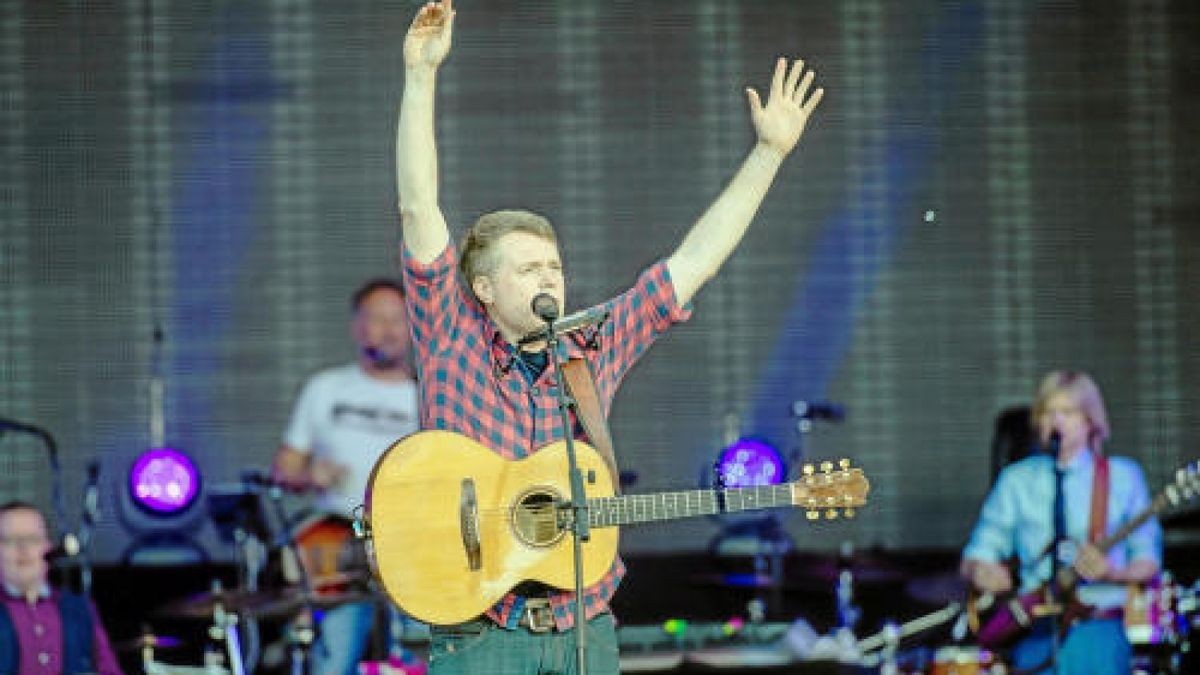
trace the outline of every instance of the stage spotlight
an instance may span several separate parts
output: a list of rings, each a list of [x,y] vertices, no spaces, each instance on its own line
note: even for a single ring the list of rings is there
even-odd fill
[[[778,484],[786,481],[787,469],[782,454],[771,444],[759,439],[743,437],[738,439],[719,454],[716,469],[721,477],[726,488],[734,488],[761,486]]]
[[[147,450],[137,457],[129,471],[128,480],[129,494],[134,504],[144,512],[153,516],[172,517],[188,510],[196,501],[200,493],[200,474],[194,462],[183,452],[170,448],[156,448]]]

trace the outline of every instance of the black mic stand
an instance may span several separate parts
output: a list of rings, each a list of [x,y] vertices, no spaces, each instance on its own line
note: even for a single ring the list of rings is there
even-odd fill
[[[296,562],[302,595],[301,610],[294,620],[288,634],[292,675],[302,675],[308,672],[310,664],[310,651],[318,636],[318,628],[314,620],[313,587],[303,559],[296,543],[294,532],[288,523],[288,518],[282,502],[282,488],[277,484],[271,481],[267,485],[267,495],[272,503],[276,518],[284,534],[276,544]]]
[[[583,597],[582,543],[590,538],[589,510],[586,501],[582,474],[579,468],[574,443],[570,411],[575,403],[566,393],[566,382],[561,370],[561,363],[557,351],[559,338],[554,325],[558,313],[556,304],[553,312],[540,312],[535,298],[534,311],[546,321],[546,349],[548,364],[555,376],[558,405],[563,425],[571,495],[569,505],[565,505],[565,511],[569,512],[568,525],[573,537],[577,674],[586,675],[586,616]]]
[[[80,591],[85,597],[90,597],[92,589],[92,568],[90,556],[90,551],[93,540],[94,527],[99,518],[99,486],[100,465],[99,460],[92,460],[87,466],[87,481],[83,496],[83,506],[78,536],[79,546],[78,559]]]
[[[1051,550],[1051,561],[1050,580],[1047,585],[1046,602],[1050,611],[1051,646],[1050,665],[1054,674],[1059,672],[1059,654],[1061,638],[1060,629],[1065,608],[1059,583],[1062,562],[1061,555],[1063,545],[1067,538],[1065,527],[1065,498],[1063,482],[1065,478],[1064,471],[1059,465],[1059,457],[1062,439],[1056,430],[1051,436],[1048,443],[1054,474],[1055,488],[1053,510],[1054,538]]]

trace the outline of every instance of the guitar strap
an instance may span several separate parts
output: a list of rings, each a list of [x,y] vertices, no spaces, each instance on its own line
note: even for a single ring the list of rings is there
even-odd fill
[[[1088,540],[1091,544],[1096,544],[1104,538],[1107,527],[1107,508],[1109,488],[1109,465],[1106,456],[1099,453],[1094,453],[1094,470]]]
[[[607,465],[614,484],[614,493],[620,493],[620,475],[616,463],[610,431],[602,410],[598,389],[591,371],[590,363],[582,358],[572,358],[562,365],[562,370],[567,392],[575,400],[577,416],[587,435]]]

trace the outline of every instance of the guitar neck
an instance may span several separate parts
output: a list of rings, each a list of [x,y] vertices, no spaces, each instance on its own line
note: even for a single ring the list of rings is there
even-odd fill
[[[1107,552],[1114,546],[1126,538],[1135,530],[1156,514],[1162,511],[1169,504],[1166,495],[1158,495],[1149,506],[1110,535],[1106,536],[1094,545],[1103,553]],[[1079,574],[1071,567],[1065,567],[1060,570],[1058,581],[1058,587],[1063,590],[1072,590],[1079,580]]]
[[[1168,503],[1167,496],[1161,495],[1154,499],[1150,506],[1124,524],[1120,528],[1110,535],[1097,542],[1096,547],[1103,552],[1106,552],[1118,543],[1127,537],[1150,518],[1164,509]]]
[[[614,526],[667,520],[729,512],[741,512],[793,505],[793,486],[789,484],[719,490],[694,490],[651,494],[608,497],[588,500],[590,525],[594,527]]]

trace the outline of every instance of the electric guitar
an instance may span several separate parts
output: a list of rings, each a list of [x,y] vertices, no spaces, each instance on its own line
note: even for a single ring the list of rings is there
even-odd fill
[[[1088,608],[1074,599],[1074,592],[1079,582],[1079,574],[1071,567],[1065,566],[1059,569],[1055,582],[1058,590],[1056,597],[1063,599],[1060,606],[1048,604],[1048,585],[1023,594],[1011,593],[999,595],[985,593],[973,595],[968,601],[968,625],[975,634],[980,645],[993,650],[1008,647],[1029,631],[1034,621],[1049,614],[1060,614],[1060,630],[1065,634],[1071,625],[1088,614]],[[1094,545],[1102,553],[1106,552],[1133,532],[1150,518],[1165,509],[1177,507],[1195,498],[1200,492],[1200,472],[1196,461],[1176,471],[1175,480],[1160,491],[1147,507],[1113,533]]]
[[[364,524],[373,571],[392,600],[408,614],[431,624],[456,624],[479,616],[522,581],[534,581],[565,590],[574,589],[574,549],[565,441],[554,442],[522,460],[509,461],[468,437],[446,431],[424,431],[399,440],[376,462],[367,491]],[[581,546],[584,587],[597,583],[616,559],[619,525],[782,506],[804,507],[810,520],[853,515],[853,509],[864,504],[870,485],[861,470],[842,460],[838,469],[826,461],[819,471],[807,466],[804,475],[793,483],[756,487],[615,496],[613,480],[600,453],[583,442],[574,441],[577,461],[584,479],[589,537]]]

